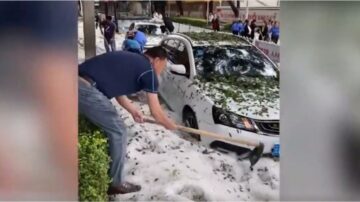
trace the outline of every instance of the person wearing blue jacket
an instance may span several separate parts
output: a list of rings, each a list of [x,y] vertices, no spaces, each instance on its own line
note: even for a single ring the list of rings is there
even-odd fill
[[[271,41],[272,41],[276,44],[277,44],[279,37],[280,33],[280,29],[277,21],[275,21],[274,24],[270,30],[271,36]]]
[[[232,33],[235,35],[239,35],[240,28],[239,23],[238,21],[234,21],[231,27]]]
[[[133,32],[135,33],[134,40],[135,40],[139,43],[141,48],[141,53],[144,49],[145,45],[147,42],[146,36],[145,33],[144,33],[140,31],[135,29],[135,23],[131,23],[130,27],[129,25],[129,30],[127,34],[127,36],[129,32]]]
[[[135,33],[135,35],[134,40],[135,40],[140,44],[141,50],[142,51],[143,51],[146,43],[147,42],[146,35],[142,32],[138,30]]]
[[[122,46],[122,50],[136,53],[140,53],[140,54],[142,53],[140,44],[134,39],[134,37],[135,33],[133,31],[129,31],[131,32],[128,32],[126,39],[124,41]]]

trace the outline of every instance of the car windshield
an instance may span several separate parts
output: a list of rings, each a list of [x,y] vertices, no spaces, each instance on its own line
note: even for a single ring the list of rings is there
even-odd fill
[[[161,32],[160,28],[159,28],[155,25],[142,24],[138,24],[137,26],[136,24],[136,29],[148,35],[157,35],[161,34]]]
[[[252,46],[242,46],[226,45],[216,46],[210,45],[212,46],[195,46],[193,49],[196,68],[199,76],[206,79],[210,77],[217,76],[224,76],[259,77],[264,78],[275,79],[279,76],[276,68],[270,60],[265,57],[262,53]]]

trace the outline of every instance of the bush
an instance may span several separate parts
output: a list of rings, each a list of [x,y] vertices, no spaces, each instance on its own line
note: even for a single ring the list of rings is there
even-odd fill
[[[173,20],[173,22],[181,23],[182,24],[186,24],[198,27],[205,28],[209,28],[208,24],[207,26],[207,21],[203,19],[194,18],[184,17],[175,17],[171,19]]]
[[[223,30],[221,31],[230,32],[231,32],[231,29],[232,23],[227,23],[229,24],[224,24],[223,26]]]
[[[110,158],[107,151],[108,147],[107,140],[104,135],[102,131],[94,125],[89,122],[83,117],[79,117],[79,128],[78,145],[79,167],[78,165],[79,173],[79,201],[108,201],[107,190],[110,182],[110,178],[108,175],[108,173]]]
[[[171,19],[175,22],[183,24],[186,24],[198,27],[212,29],[211,25],[210,24],[208,25],[206,20],[204,19],[195,18],[185,17],[174,17]],[[226,23],[226,24],[219,26],[221,27],[221,31],[227,32],[231,32],[231,27],[232,23]]]

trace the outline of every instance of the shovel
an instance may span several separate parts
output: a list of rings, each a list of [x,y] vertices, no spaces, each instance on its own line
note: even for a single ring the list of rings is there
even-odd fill
[[[191,128],[179,125],[177,125],[177,129],[184,132],[196,134],[198,135],[210,137],[216,139],[240,144],[255,147],[249,154],[248,156],[251,166],[250,164],[250,169],[253,170],[253,167],[258,161],[261,157],[263,153],[264,148],[264,144],[260,142],[256,143],[239,139],[235,138],[230,138],[226,136],[214,133],[207,131]],[[158,124],[156,121],[150,118],[144,118],[144,121],[149,123]]]

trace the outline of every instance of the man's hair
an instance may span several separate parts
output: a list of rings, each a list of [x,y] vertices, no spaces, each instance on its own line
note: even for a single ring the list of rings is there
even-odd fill
[[[145,54],[153,58],[156,58],[157,57],[161,59],[167,59],[168,57],[167,51],[161,46],[156,46],[151,48],[150,48],[145,51],[144,54]]]
[[[131,32],[135,27],[135,23],[134,22],[130,24],[129,29]]]
[[[106,16],[106,20],[112,20],[112,17],[110,16]]]

